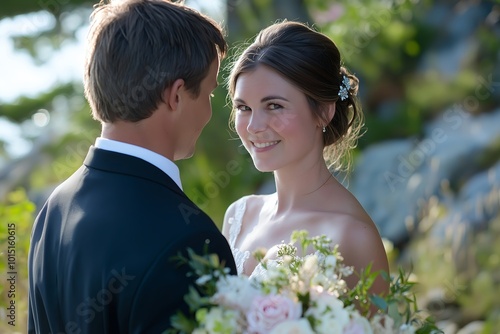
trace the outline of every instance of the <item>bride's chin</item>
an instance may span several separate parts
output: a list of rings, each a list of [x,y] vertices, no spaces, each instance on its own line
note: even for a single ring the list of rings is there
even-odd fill
[[[277,166],[274,164],[277,162],[271,163],[270,162],[270,161],[262,159],[256,159],[253,155],[252,157],[252,161],[256,169],[261,172],[273,172],[275,171]]]
[[[255,165],[256,169],[261,172],[272,172],[275,170],[266,166],[263,166]]]

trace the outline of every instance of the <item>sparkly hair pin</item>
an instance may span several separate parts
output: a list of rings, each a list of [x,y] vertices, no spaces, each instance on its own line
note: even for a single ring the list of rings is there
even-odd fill
[[[343,76],[343,79],[339,89],[338,95],[342,101],[348,98],[350,87],[351,89],[349,78],[345,76]]]

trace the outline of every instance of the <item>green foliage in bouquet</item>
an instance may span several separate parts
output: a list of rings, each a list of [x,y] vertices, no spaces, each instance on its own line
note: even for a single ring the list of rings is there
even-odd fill
[[[391,276],[387,273],[372,272],[370,266],[358,274],[359,281],[353,289],[348,288],[344,278],[354,273],[353,268],[345,265],[337,246],[332,246],[331,240],[325,236],[309,237],[308,231],[293,231],[290,243],[280,245],[277,255],[277,259],[265,260],[263,250],[253,255],[259,262],[260,274],[251,277],[228,275],[228,270],[222,266],[215,254],[198,255],[189,250],[187,257],[179,256],[179,261],[192,269],[190,275],[194,276],[196,286],[191,288],[185,298],[190,310],[188,314],[179,313],[171,318],[172,327],[164,333],[304,333],[436,333],[440,332],[431,319],[419,311],[412,289],[414,283],[409,280],[409,274],[400,269],[398,275]],[[385,296],[378,296],[370,293],[370,289],[378,275],[390,281],[390,292]],[[378,311],[371,315],[375,306]]]
[[[188,249],[188,258],[180,254],[176,259],[179,265],[189,265],[191,271],[187,274],[191,277],[196,277],[196,287],[191,286],[188,293],[184,298],[192,314],[186,315],[180,312],[176,315],[172,317],[172,326],[180,331],[173,330],[168,330],[164,333],[192,333],[194,330],[199,319],[206,308],[213,305],[211,298],[217,291],[216,283],[219,278],[226,277],[229,273],[229,268],[225,267],[216,254],[197,255],[192,249]],[[192,318],[197,311],[196,320]]]

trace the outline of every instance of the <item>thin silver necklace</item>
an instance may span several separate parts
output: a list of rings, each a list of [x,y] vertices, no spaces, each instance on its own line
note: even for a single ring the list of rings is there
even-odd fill
[[[329,175],[327,178],[319,187],[312,191],[308,193],[302,195],[302,196],[306,196],[311,194],[317,191],[325,185],[333,176],[330,172]]]

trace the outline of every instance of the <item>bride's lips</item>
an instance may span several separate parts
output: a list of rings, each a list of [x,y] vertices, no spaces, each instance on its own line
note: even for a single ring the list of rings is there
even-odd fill
[[[282,141],[278,140],[275,140],[277,141],[258,142],[255,142],[251,141],[255,151],[259,152],[263,152],[271,149],[279,143]]]

